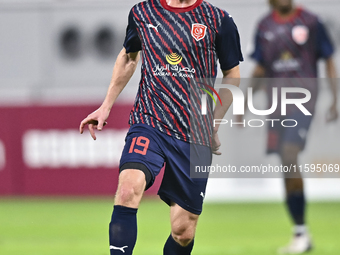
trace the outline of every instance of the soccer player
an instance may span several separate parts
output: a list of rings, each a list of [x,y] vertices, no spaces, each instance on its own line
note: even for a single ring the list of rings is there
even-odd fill
[[[238,32],[231,16],[226,12],[202,0],[149,0],[135,5],[130,11],[124,46],[117,58],[114,68],[110,85],[105,99],[101,106],[82,121],[80,127],[81,134],[87,124],[92,137],[96,139],[95,130],[102,130],[115,101],[128,82],[135,70],[141,54],[142,57],[141,79],[135,102],[130,114],[130,128],[126,137],[126,143],[121,156],[119,180],[109,231],[110,249],[111,255],[119,254],[132,255],[137,235],[136,215],[144,190],[152,185],[161,168],[165,165],[165,171],[161,186],[158,192],[160,198],[170,206],[171,233],[164,246],[163,254],[170,255],[192,254],[196,225],[201,211],[206,188],[207,178],[190,178],[192,162],[206,167],[211,164],[212,153],[219,154],[219,142],[217,134],[218,127],[212,127],[212,118],[222,119],[231,102],[231,93],[225,92],[221,95],[228,103],[217,105],[213,113],[206,116],[200,115],[201,101],[200,85],[196,82],[197,78],[215,78],[217,74],[217,64],[219,60],[224,79],[232,78],[235,86],[239,86],[239,62],[243,60],[241,52]],[[208,111],[212,113],[212,108],[210,103]],[[191,122],[191,118],[196,120]]]
[[[334,50],[332,44],[324,26],[317,16],[302,8],[295,6],[292,0],[269,0],[272,11],[261,20],[258,26],[255,41],[255,49],[251,56],[257,63],[253,73],[253,78],[279,78],[268,82],[266,88],[270,106],[272,102],[271,94],[273,87],[292,86],[307,88],[312,94],[310,101],[304,105],[310,113],[314,113],[318,88],[316,79],[302,79],[304,78],[317,78],[317,61],[322,58],[326,60],[326,73],[330,80],[333,99],[328,116],[328,121],[337,120],[338,114],[336,107],[337,101],[336,76],[335,65],[332,57]],[[306,142],[307,132],[311,123],[312,116],[305,116],[299,109],[288,106],[286,119],[296,119],[299,125],[295,128],[284,128],[278,125],[268,127],[268,153],[279,153],[283,166],[297,165],[298,155],[304,148]],[[285,254],[298,254],[308,251],[313,247],[307,229],[305,219],[305,199],[303,181],[299,173],[294,176],[285,175],[286,204],[295,226],[293,240],[287,247],[281,248],[279,252]],[[280,119],[280,113],[276,112],[271,115],[270,119]],[[259,88],[260,82],[254,82],[254,91]]]

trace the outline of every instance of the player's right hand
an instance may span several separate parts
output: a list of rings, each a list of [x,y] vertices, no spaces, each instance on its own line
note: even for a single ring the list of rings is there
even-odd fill
[[[101,131],[106,124],[107,124],[106,119],[107,119],[109,115],[109,113],[110,112],[100,108],[98,109],[89,115],[84,119],[82,121],[80,124],[79,130],[81,134],[82,134],[86,125],[88,125],[88,128],[92,138],[95,140],[96,140],[95,130]]]
[[[212,147],[212,153],[216,155],[220,155],[223,154],[219,151],[221,144],[221,143],[218,136],[217,131],[215,131],[213,132]]]

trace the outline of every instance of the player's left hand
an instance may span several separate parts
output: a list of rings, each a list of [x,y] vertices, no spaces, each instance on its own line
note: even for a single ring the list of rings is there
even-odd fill
[[[328,123],[331,122],[333,122],[337,120],[338,118],[338,114],[339,116],[338,111],[336,105],[337,104],[332,104],[332,105],[329,110],[327,115],[326,120]]]
[[[220,155],[223,154],[219,151],[221,144],[221,143],[218,136],[217,131],[215,131],[213,132],[212,147],[212,153],[216,155]]]

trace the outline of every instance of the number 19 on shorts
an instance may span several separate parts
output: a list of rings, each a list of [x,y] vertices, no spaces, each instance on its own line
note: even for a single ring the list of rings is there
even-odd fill
[[[129,153],[133,153],[134,152],[142,155],[146,155],[148,147],[149,147],[150,140],[148,138],[141,136],[137,137],[134,137],[130,146]],[[135,147],[138,146],[139,146],[143,149],[141,150]]]

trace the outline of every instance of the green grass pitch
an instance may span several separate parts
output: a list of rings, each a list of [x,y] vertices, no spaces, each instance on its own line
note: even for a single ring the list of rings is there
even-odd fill
[[[9,199],[2,198],[0,202],[0,255],[108,255],[108,225],[112,208],[112,199],[95,198],[49,199],[25,198]],[[278,247],[288,242],[290,238],[291,227],[283,205],[279,203],[232,203],[216,204],[206,203],[201,217],[198,226],[193,255],[274,255]],[[161,255],[163,245],[170,232],[169,217],[169,208],[159,200],[145,199],[142,203],[138,215],[138,238],[134,255]],[[311,203],[308,208],[308,219],[316,249],[309,254],[314,255],[335,255],[340,254],[340,202],[332,203]]]

